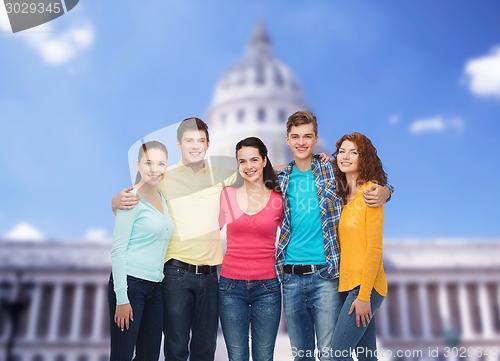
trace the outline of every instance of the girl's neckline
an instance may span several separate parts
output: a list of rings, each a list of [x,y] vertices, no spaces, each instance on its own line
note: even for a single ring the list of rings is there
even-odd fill
[[[259,210],[255,212],[247,212],[243,210],[238,201],[237,192],[239,188],[237,188],[234,193],[235,201],[238,208],[242,213],[247,215],[250,216],[254,216],[258,214],[267,208],[270,201],[271,201],[272,195],[272,191],[270,191],[267,199],[264,206]]]
[[[139,201],[144,203],[144,204],[148,205],[162,215],[166,214],[165,213],[166,206],[164,198],[161,192],[155,191],[159,194],[161,202],[162,209],[160,209],[155,206],[151,203],[142,197],[139,198]],[[141,195],[138,189],[134,188],[135,193],[139,194],[141,197]]]

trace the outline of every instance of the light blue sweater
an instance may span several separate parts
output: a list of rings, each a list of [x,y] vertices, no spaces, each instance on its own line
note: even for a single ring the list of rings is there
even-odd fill
[[[163,267],[169,240],[173,232],[174,224],[169,214],[165,199],[161,195],[164,215],[148,202],[141,200],[132,210],[117,210],[111,254],[112,262],[112,272],[117,304],[129,304],[127,293],[127,275],[154,282],[160,282],[163,278]],[[135,189],[130,193],[136,193]]]

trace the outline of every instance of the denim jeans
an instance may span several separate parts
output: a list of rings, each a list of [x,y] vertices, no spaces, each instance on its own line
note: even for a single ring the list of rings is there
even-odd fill
[[[181,268],[164,264],[164,277],[162,285],[164,308],[165,361],[172,361],[197,361],[213,361],[215,354],[218,324],[218,277],[217,273],[199,275]]]
[[[249,361],[249,325],[251,332],[252,361],[269,361],[273,360],[275,344],[279,325],[281,310],[281,292],[279,283],[277,279],[257,280],[250,281],[229,279],[221,276],[219,287],[219,304],[221,325],[228,353],[229,361]]]
[[[283,297],[284,313],[291,346],[291,353],[295,361],[304,360],[316,360],[316,355],[322,360],[331,360],[331,348],[333,332],[340,308],[340,299],[338,291],[338,279],[331,279],[325,267],[311,274],[303,275],[285,273],[283,283]],[[314,351],[317,340],[318,351]]]
[[[376,353],[377,348],[376,343],[376,331],[375,318],[372,318],[366,328],[361,324],[357,328],[356,321],[356,315],[354,311],[350,316],[348,313],[351,306],[354,301],[358,296],[359,290],[359,286],[348,292],[341,292],[341,299],[343,303],[334,333],[332,347],[334,354],[336,360],[354,360],[351,356],[351,350],[355,350],[358,361],[371,360],[377,360]],[[371,309],[372,314],[374,315],[382,303],[385,298],[373,289],[370,297]]]
[[[122,331],[118,328],[114,321],[114,317],[116,309],[116,296],[114,290],[113,280],[111,275],[108,285],[108,294],[111,346],[110,361],[130,361],[134,357],[134,348],[136,353],[134,360],[141,361],[145,361],[158,360],[160,352],[163,324],[162,320],[163,316],[163,308],[161,288],[161,283],[148,281],[130,276],[127,276],[127,293],[133,313],[133,321],[129,321],[129,329]]]

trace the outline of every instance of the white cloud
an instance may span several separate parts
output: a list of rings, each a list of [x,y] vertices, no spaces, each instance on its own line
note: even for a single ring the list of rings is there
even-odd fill
[[[95,228],[93,229],[88,229],[84,237],[85,240],[91,242],[95,242],[99,243],[104,242],[104,243],[112,241],[111,240],[105,229]]]
[[[410,125],[409,129],[411,133],[418,134],[429,132],[443,132],[454,129],[459,131],[463,129],[465,125],[464,121],[460,118],[449,118],[449,119],[439,116],[434,116],[436,117],[417,119]]]
[[[38,31],[32,33],[28,32],[24,35],[30,45],[35,48],[44,61],[51,65],[60,65],[69,61],[90,47],[94,41],[94,30],[91,23],[87,22],[79,25],[75,25],[63,32],[54,32],[50,23],[43,24],[35,28]]]
[[[83,21],[63,31],[54,30],[51,22],[45,23],[38,26],[12,35],[24,39],[30,46],[34,48],[46,63],[52,65],[61,65],[73,59],[82,52],[90,48],[94,41],[95,36],[94,29],[89,21]],[[0,4],[0,32],[6,32],[11,33],[12,31],[5,7]]]
[[[469,60],[465,66],[464,70],[466,77],[466,81],[470,91],[474,94],[480,96],[491,96],[500,98],[500,47],[495,47],[490,54],[477,58]]]
[[[42,241],[46,238],[41,232],[32,225],[26,222],[20,222],[4,235],[3,238],[8,240],[31,241]]]

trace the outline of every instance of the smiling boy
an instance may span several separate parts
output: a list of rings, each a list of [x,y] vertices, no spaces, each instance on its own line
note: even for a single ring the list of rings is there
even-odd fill
[[[316,354],[321,361],[332,359],[331,345],[333,333],[340,306],[338,286],[340,252],[337,229],[343,202],[336,196],[334,164],[320,160],[319,156],[314,155],[314,148],[318,141],[318,127],[316,117],[310,112],[299,111],[291,115],[286,123],[287,131],[286,141],[294,156],[294,160],[281,170],[277,171],[284,202],[284,217],[277,249],[276,270],[279,279],[283,285],[283,304],[292,353],[295,360],[315,360]],[[365,199],[370,206],[379,206],[385,203],[390,195],[389,188],[378,186],[371,190]]]
[[[166,361],[213,361],[215,353],[218,324],[218,283],[217,266],[222,260],[222,249],[219,226],[219,210],[220,194],[225,184],[233,184],[236,176],[235,167],[213,166],[217,158],[205,158],[210,143],[207,124],[198,118],[188,118],[181,122],[177,130],[177,146],[181,153],[181,161],[168,168],[164,179],[158,188],[168,201],[170,214],[175,224],[175,229],[169,244],[165,259],[162,288],[164,313],[165,357]],[[126,189],[113,198],[113,206],[122,209],[129,209],[137,205],[138,199],[130,195]]]

